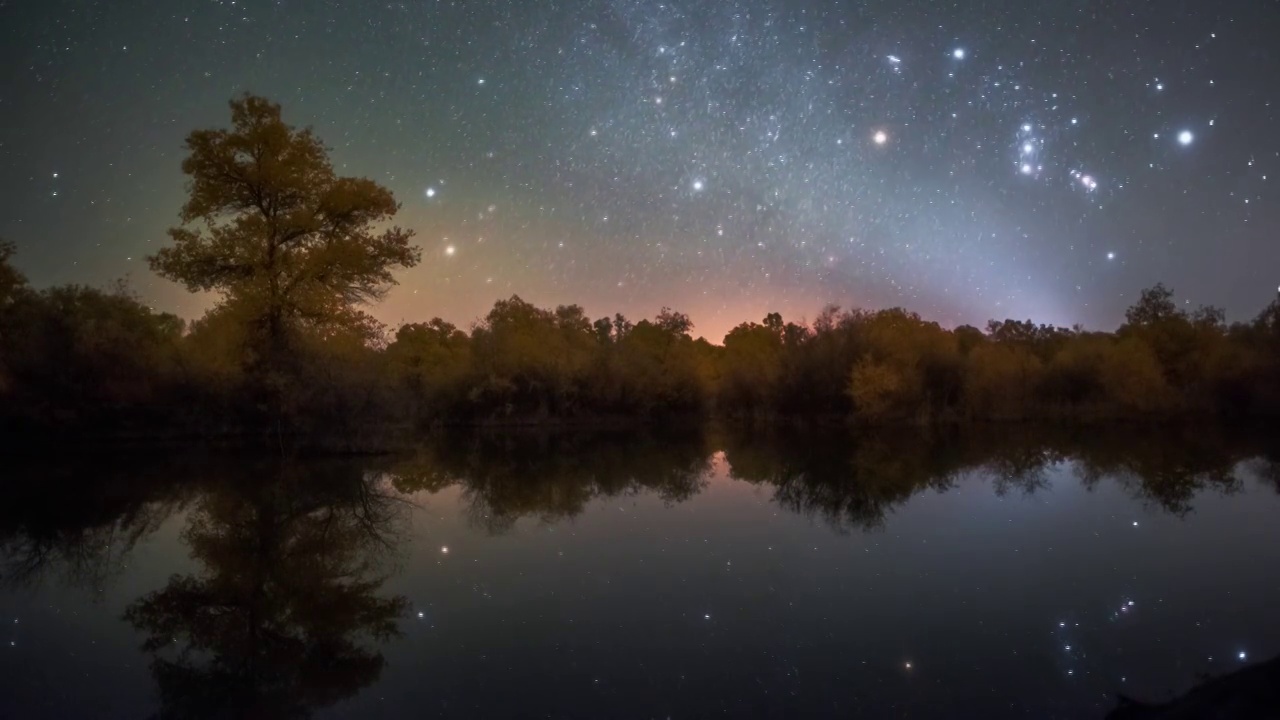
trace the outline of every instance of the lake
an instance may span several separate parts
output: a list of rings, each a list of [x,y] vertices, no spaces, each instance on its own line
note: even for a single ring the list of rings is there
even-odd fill
[[[5,502],[0,519],[0,717],[515,717],[542,718],[861,717],[1104,718],[1123,695],[1147,702],[1231,703],[1272,716],[1280,641],[1280,444],[1265,432],[1211,428],[1036,430],[1010,427],[981,432],[855,434],[843,431],[706,429],[582,434],[522,431],[445,435],[393,456],[289,459],[233,451],[32,449],[6,460]],[[1165,717],[1129,706],[1133,717]]]

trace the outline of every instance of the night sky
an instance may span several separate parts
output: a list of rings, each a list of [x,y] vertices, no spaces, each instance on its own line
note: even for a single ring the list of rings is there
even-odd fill
[[[869,309],[901,305],[949,325],[1009,317],[1113,329],[1140,289],[1162,280],[1187,301],[1225,306],[1230,319],[1249,319],[1275,296],[1280,278],[1280,117],[1280,4],[1273,0],[1086,2],[1081,0],[950,2],[547,0],[432,2],[0,0],[0,236],[18,243],[18,265],[38,285],[73,282],[101,285],[125,275],[145,300],[191,319],[211,302],[153,276],[143,259],[162,245],[183,201],[182,140],[190,130],[229,124],[228,99],[247,90],[282,102],[287,122],[316,127],[342,173],[367,176],[389,186],[404,205],[397,222],[417,230],[424,259],[373,313],[389,325],[438,315],[464,326],[513,292],[539,305],[578,302],[592,315],[652,316],[663,304],[692,314],[696,333],[717,341],[731,325],[779,309],[788,320],[814,316],[825,302]]]

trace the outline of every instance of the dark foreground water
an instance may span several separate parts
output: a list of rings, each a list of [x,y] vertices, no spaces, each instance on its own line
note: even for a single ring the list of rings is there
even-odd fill
[[[848,434],[688,432],[664,437],[512,434],[447,438],[398,457],[293,461],[209,452],[93,453],[54,449],[5,460],[0,533],[0,717],[486,717],[553,718],[849,717],[1102,718],[1118,708],[1117,695],[1173,704],[1161,709],[1130,707],[1134,717],[1217,717],[1196,711],[1227,708],[1225,717],[1280,717],[1280,481],[1280,457],[1264,434],[1218,431],[1032,433],[1003,431],[963,436],[857,438]]]

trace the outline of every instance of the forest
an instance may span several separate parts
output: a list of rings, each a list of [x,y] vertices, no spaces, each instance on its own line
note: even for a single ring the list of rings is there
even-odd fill
[[[464,329],[440,318],[386,328],[365,312],[394,284],[394,273],[421,261],[411,230],[389,225],[399,207],[389,191],[369,179],[338,177],[313,132],[284,124],[279,105],[248,94],[231,101],[231,129],[197,130],[186,139],[187,201],[166,247],[148,259],[153,271],[194,291],[213,291],[220,299],[204,316],[189,322],[147,306],[122,283],[105,289],[77,285],[34,289],[14,264],[15,245],[0,242],[0,427],[10,434],[74,434],[109,437],[292,437],[356,446],[362,437],[448,425],[669,421],[674,418],[761,422],[806,418],[874,425],[1041,420],[1087,421],[1265,417],[1280,414],[1280,299],[1249,322],[1226,323],[1223,311],[1210,306],[1188,311],[1163,284],[1145,290],[1113,333],[1007,319],[949,329],[902,308],[867,310],[827,306],[810,322],[785,321],[778,313],[736,326],[717,344],[694,336],[691,317],[666,307],[653,318],[633,321],[619,313],[594,319],[579,305],[540,308],[516,296],[498,300],[487,314]]]

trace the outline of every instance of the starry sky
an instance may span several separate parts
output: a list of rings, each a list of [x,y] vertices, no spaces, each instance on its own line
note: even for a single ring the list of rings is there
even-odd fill
[[[664,304],[692,314],[696,333],[718,342],[730,326],[777,309],[788,319],[811,317],[827,302],[866,309],[901,305],[947,325],[1009,317],[1111,330],[1142,288],[1163,280],[1187,303],[1225,306],[1230,319],[1249,319],[1274,297],[1280,280],[1280,200],[1271,189],[1280,179],[1280,5],[1274,0],[1051,1],[793,0],[524,0],[384,2],[309,0],[0,0],[0,236],[19,245],[18,265],[38,286],[72,282],[101,285],[124,275],[146,301],[191,319],[212,302],[151,275],[143,258],[161,246],[183,200],[182,141],[189,130],[228,125],[227,100],[247,90],[283,103],[287,122],[315,127],[341,173],[371,177],[392,189],[403,206],[398,222],[417,231],[424,258],[373,313],[391,325],[438,315],[464,326],[513,292],[539,305],[578,302],[592,315],[652,316]]]

